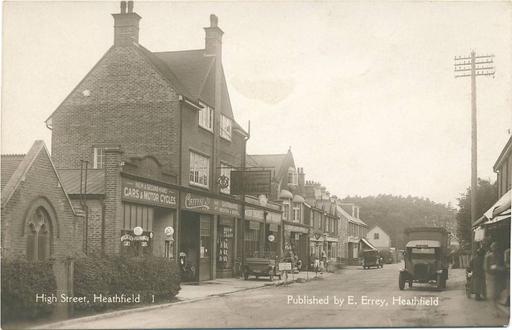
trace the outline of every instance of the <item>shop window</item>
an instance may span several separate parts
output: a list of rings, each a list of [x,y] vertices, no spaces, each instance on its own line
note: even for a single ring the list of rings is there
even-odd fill
[[[221,119],[220,136],[225,139],[231,141],[232,133],[232,120],[229,118],[221,114]]]
[[[225,225],[221,225],[218,227],[217,258],[217,268],[221,270],[224,269],[231,269],[233,265],[233,238],[234,234],[232,226]]]
[[[246,255],[250,257],[258,256],[259,252],[260,229],[260,225],[258,222],[254,222],[250,221],[246,226],[245,239],[245,245]]]
[[[38,207],[30,219],[27,225],[27,259],[30,261],[41,261],[50,258],[51,230],[50,219],[48,214],[44,208]]]
[[[199,112],[199,126],[205,129],[213,132],[213,120],[214,118],[213,109],[206,105],[202,103],[199,104],[203,107],[202,108]]]
[[[210,258],[211,253],[210,248],[211,244],[210,231],[210,219],[208,218],[206,219],[201,219],[200,222],[200,258]]]
[[[94,148],[93,153],[93,168],[96,169],[100,169],[104,167],[104,158],[105,160],[104,148]]]
[[[209,183],[209,158],[196,153],[191,151],[190,154],[190,184],[201,186],[207,188]]]
[[[231,172],[233,169],[231,166],[224,163],[221,163],[221,171],[220,176],[219,185],[221,185],[220,192],[226,194],[230,194],[230,188]],[[227,186],[222,187],[222,184],[227,185]]]

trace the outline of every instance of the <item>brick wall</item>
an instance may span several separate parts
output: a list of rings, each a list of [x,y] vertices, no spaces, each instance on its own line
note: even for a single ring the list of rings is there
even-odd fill
[[[93,145],[116,144],[122,146],[125,157],[152,155],[158,159],[166,170],[177,172],[177,124],[176,115],[178,108],[178,96],[169,85],[145,58],[139,52],[133,45],[128,47],[112,47],[68,97],[63,102],[52,116],[52,158],[58,168],[79,168],[81,158],[93,162]]]
[[[42,148],[25,176],[25,180],[20,185],[9,201],[1,211],[2,221],[2,257],[13,258],[26,258],[27,238],[26,231],[26,221],[40,205],[44,207],[52,220],[52,257],[59,258],[82,255],[82,218],[75,216],[62,189],[58,184],[58,179],[53,170],[49,157]]]
[[[101,254],[102,250],[102,224],[103,208],[103,204],[102,200],[94,199],[87,199],[86,203],[88,207],[88,221],[87,219],[88,226],[87,237],[88,235],[87,244],[87,254]],[[73,196],[72,203],[75,210],[82,210],[85,215],[85,211],[80,204],[79,196]],[[86,221],[84,217],[84,229]]]

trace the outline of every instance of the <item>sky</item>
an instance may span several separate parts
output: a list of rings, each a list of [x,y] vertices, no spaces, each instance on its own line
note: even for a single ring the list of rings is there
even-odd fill
[[[319,181],[336,196],[389,194],[420,196],[439,202],[456,204],[456,199],[470,184],[470,79],[464,78],[454,79],[454,56],[466,56],[474,49],[478,55],[495,54],[496,77],[477,77],[478,137],[478,176],[487,179],[496,180],[492,167],[510,135],[512,112],[512,3],[487,1],[457,2],[274,1],[246,2],[207,1],[179,2],[135,1],[135,10],[141,17],[139,42],[153,52],[204,48],[204,27],[209,26],[209,14],[216,13],[223,32],[223,63],[236,122],[247,128],[249,120],[252,134],[247,146],[250,154],[285,153],[291,147],[297,167],[303,167],[307,180]],[[1,153],[26,153],[35,139],[43,139],[50,149],[51,135],[44,122],[113,43],[113,19],[110,13],[119,13],[119,2],[37,2],[16,1],[3,3]]]

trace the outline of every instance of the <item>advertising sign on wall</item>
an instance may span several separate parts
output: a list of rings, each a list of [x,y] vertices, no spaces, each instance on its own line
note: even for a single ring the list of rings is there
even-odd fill
[[[161,186],[131,179],[123,178],[122,181],[122,200],[145,204],[148,204],[161,207],[174,208],[177,206],[177,191]]]

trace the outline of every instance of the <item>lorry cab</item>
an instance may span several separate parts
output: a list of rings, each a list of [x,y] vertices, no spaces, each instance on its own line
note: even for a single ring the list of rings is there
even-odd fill
[[[407,281],[410,288],[414,282],[421,283],[426,283],[435,282],[438,289],[445,289],[448,276],[447,249],[447,242],[448,232],[442,228],[416,228],[406,230],[406,243],[404,253],[404,266],[399,275],[399,289],[403,290]]]

